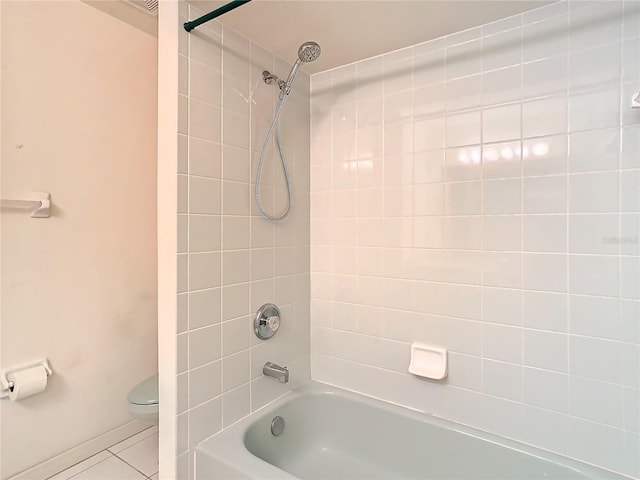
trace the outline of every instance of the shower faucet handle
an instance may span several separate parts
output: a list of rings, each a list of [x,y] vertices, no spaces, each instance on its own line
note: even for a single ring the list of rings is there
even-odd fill
[[[262,306],[258,311],[254,320],[254,331],[257,337],[262,340],[266,340],[272,337],[278,330],[280,326],[280,312],[277,306],[268,302]]]
[[[265,321],[266,326],[275,331],[279,328],[280,322],[280,317],[276,315],[268,317]]]

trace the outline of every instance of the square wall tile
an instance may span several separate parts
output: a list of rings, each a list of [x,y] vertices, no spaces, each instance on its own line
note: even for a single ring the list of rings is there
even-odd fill
[[[565,253],[567,250],[567,217],[564,215],[525,215],[522,220],[523,228],[523,250],[529,252],[552,253]]]
[[[545,177],[524,178],[523,183],[523,213],[535,214],[538,213],[565,213],[567,210],[567,180],[565,176],[551,176]]]
[[[414,150],[420,152],[418,151],[441,149],[445,146],[445,117],[436,117],[423,120],[416,120],[414,124]]]
[[[451,112],[462,110],[466,110],[479,107],[482,103],[482,76],[479,74],[469,76],[460,78],[447,82],[446,95],[446,111]]]
[[[485,251],[517,251],[521,249],[522,235],[522,218],[518,215],[500,215],[496,216],[484,216],[482,220],[482,246]]]
[[[522,184],[522,179],[502,179],[500,180],[488,180],[483,183],[483,214],[488,215],[520,214],[521,210]]]
[[[482,289],[482,320],[485,322],[517,326],[522,324],[522,292],[517,290],[493,288],[486,287]]]
[[[474,73],[480,71],[482,54],[481,53],[481,40],[476,40],[463,43],[446,48],[446,74],[448,79],[452,79],[469,75]]]
[[[481,137],[481,112],[477,111],[448,115],[447,120],[446,134],[447,142],[447,146],[453,147],[457,146],[472,145],[480,143]]]
[[[226,357],[222,359],[222,387],[224,392],[227,392],[233,389],[249,382],[249,351],[245,350],[236,354]]]
[[[225,321],[245,316],[249,313],[249,309],[250,287],[249,283],[238,283],[236,284],[226,285],[222,287],[222,319]]]
[[[482,370],[483,380],[483,389],[484,393],[495,396],[516,401],[520,401],[522,397],[522,367],[519,365],[489,360],[483,360]]]
[[[564,413],[568,413],[569,409],[569,377],[568,375],[540,369],[525,367],[523,371],[523,396],[527,404],[546,409]]]
[[[192,60],[190,63],[189,77],[190,97],[206,103],[218,106],[221,106],[222,78],[220,69]]]
[[[569,167],[569,172],[583,172],[609,170],[615,170],[619,168],[620,154],[620,132],[618,128],[611,129],[572,133],[569,137],[570,144]]]
[[[619,294],[620,276],[620,268],[618,256],[569,255],[569,293],[592,295],[609,296],[615,297]]]
[[[445,86],[445,82],[438,82],[429,85],[421,86],[417,84],[413,92],[414,96],[413,101],[414,114],[415,118],[419,118],[429,116],[433,116],[444,113],[446,100]],[[373,115],[367,111],[364,111],[365,119],[369,118]],[[372,117],[377,119],[377,116]]]
[[[522,351],[523,333],[522,328],[504,325],[482,324],[482,357],[522,365]]]
[[[188,272],[189,282],[189,290],[191,291],[218,287],[220,283],[221,264],[220,259],[220,253],[194,253],[188,255],[189,273]]]
[[[220,250],[221,234],[221,220],[220,216],[214,215],[190,215],[188,220],[189,224],[188,236],[189,242],[189,252],[203,252]]]
[[[562,94],[566,91],[568,74],[568,60],[566,55],[561,55],[557,56],[545,58],[529,63],[522,64],[522,94],[524,98],[529,98],[544,97],[558,94]]]
[[[219,288],[214,288],[189,293],[188,307],[189,309],[189,329],[194,329],[214,324],[220,322],[221,293]]]
[[[618,299],[614,298],[579,295],[572,295],[569,297],[570,319],[570,333],[586,336],[613,339],[621,339],[620,303]]]
[[[609,340],[575,336],[569,336],[570,374],[582,377],[614,383],[620,383],[622,376],[622,353],[617,342]]]
[[[223,427],[226,428],[250,413],[250,389],[249,385],[244,385],[236,389],[226,392],[222,398]]]
[[[526,101],[522,106],[522,133],[523,137],[532,137],[550,135],[567,132],[567,98],[563,96],[554,96],[538,100]]]
[[[220,180],[190,176],[189,181],[189,213],[194,214],[206,214],[213,215],[221,213],[221,184]]]
[[[193,369],[220,359],[221,353],[221,329],[220,324],[214,325],[195,330],[189,332],[188,336],[189,340],[189,368]]]
[[[486,109],[482,112],[483,129],[482,136],[484,142],[496,142],[517,139],[521,138],[521,108],[520,104],[516,104],[501,107]]]
[[[524,93],[521,83],[521,67],[519,65],[484,73],[482,77],[482,103],[487,106],[492,105],[518,101]]]
[[[483,261],[483,284],[489,286],[515,288],[522,288],[522,254],[510,252],[483,252],[482,263]]]
[[[517,142],[504,142],[491,144],[483,146],[482,157],[483,178],[488,179],[510,178],[521,177],[522,160],[522,149],[520,141]]]
[[[536,290],[554,292],[567,292],[567,259],[566,255],[558,254],[523,254],[523,287],[528,290]]]
[[[611,3],[607,2],[602,4],[596,4],[580,10],[571,12],[570,19],[569,42],[569,49],[574,50],[583,49],[602,44],[619,41],[622,34],[622,23],[621,19],[622,11],[622,2],[616,2]]]
[[[189,371],[189,407],[192,408],[216,397],[221,394],[221,361],[216,361]]]
[[[578,91],[585,89],[593,89],[607,87],[618,82],[620,77],[621,61],[620,51],[621,49],[620,43],[615,42],[588,49],[570,52],[569,57],[569,89],[571,92]],[[598,65],[597,69],[592,68],[594,64]]]
[[[525,291],[523,294],[523,326],[534,329],[554,331],[566,333],[568,330],[568,302],[566,294],[530,291]]]
[[[569,252],[573,253],[594,254],[607,254],[614,255],[618,253],[619,247],[618,243],[609,239],[618,239],[620,232],[620,216],[617,214],[588,214],[584,215],[569,215]]]
[[[221,178],[221,170],[222,160],[221,147],[219,144],[193,137],[189,137],[189,174],[202,177]]]
[[[568,48],[568,15],[565,13],[535,23],[527,24],[525,18],[525,24],[523,27],[523,50],[522,54],[524,62],[550,57],[561,54],[566,53]]]
[[[484,37],[482,44],[482,66],[483,70],[493,70],[520,64],[521,62],[521,42],[522,33],[520,29],[513,29],[490,36]]]
[[[569,342],[567,336],[563,334],[537,330],[529,330],[525,329],[523,341],[523,360],[525,366],[548,370],[556,372],[565,373],[568,371],[568,354]]]
[[[219,107],[191,99],[189,102],[189,135],[195,137],[212,142],[220,143],[221,138],[221,111]]]
[[[480,213],[481,207],[481,200],[482,186],[481,182],[461,182],[459,183],[448,183],[446,186],[446,212],[450,215],[476,215]]]
[[[559,174],[564,174],[567,170],[567,163],[568,141],[567,135],[556,135],[524,140],[522,148],[523,170],[523,176],[539,176]]]
[[[619,210],[620,181],[618,171],[614,172],[609,172],[575,175],[569,175],[569,212],[576,213],[614,212]]]
[[[577,93],[569,96],[569,127],[571,132],[586,130],[600,129],[614,127],[618,126],[620,115],[620,91],[617,85],[593,92]]]
[[[222,399],[219,397],[198,406],[188,412],[189,420],[189,447],[194,448],[204,439],[218,432],[222,427]]]
[[[227,356],[249,348],[252,331],[252,320],[247,316],[239,318],[227,321],[222,324],[222,355]]]

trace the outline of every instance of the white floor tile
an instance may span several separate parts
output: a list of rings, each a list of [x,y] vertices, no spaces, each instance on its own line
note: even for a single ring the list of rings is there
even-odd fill
[[[117,456],[141,472],[148,476],[155,474],[158,470],[158,462],[159,458],[158,449],[158,435],[157,433],[152,436],[148,437],[117,453]]]
[[[158,435],[158,426],[156,425],[142,431],[137,434],[122,441],[108,448],[108,450],[112,453],[116,454],[121,451],[153,435]]]
[[[48,480],[66,480],[74,476],[113,456],[109,452],[105,450],[84,460],[61,472],[49,478]]]
[[[99,463],[71,478],[74,480],[144,480],[146,477],[117,457],[111,456],[112,457]]]

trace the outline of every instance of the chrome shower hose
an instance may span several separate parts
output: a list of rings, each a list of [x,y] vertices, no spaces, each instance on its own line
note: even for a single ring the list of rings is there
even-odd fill
[[[285,219],[289,214],[293,204],[291,188],[291,183],[284,152],[281,141],[280,132],[279,117],[288,96],[287,94],[282,94],[279,99],[274,118],[265,138],[260,154],[256,176],[255,189],[255,198],[258,209],[262,216],[272,221],[280,221]],[[281,161],[286,183],[288,200],[286,210],[281,216],[272,216],[265,211],[260,198],[260,181],[266,153],[270,140],[275,132],[276,141],[277,147]]]

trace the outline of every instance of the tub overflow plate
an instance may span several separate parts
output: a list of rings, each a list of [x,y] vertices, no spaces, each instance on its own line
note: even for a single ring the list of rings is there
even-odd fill
[[[284,429],[285,423],[284,419],[280,416],[275,416],[277,417],[274,417],[271,423],[271,431],[272,435],[277,436],[281,435]]]

